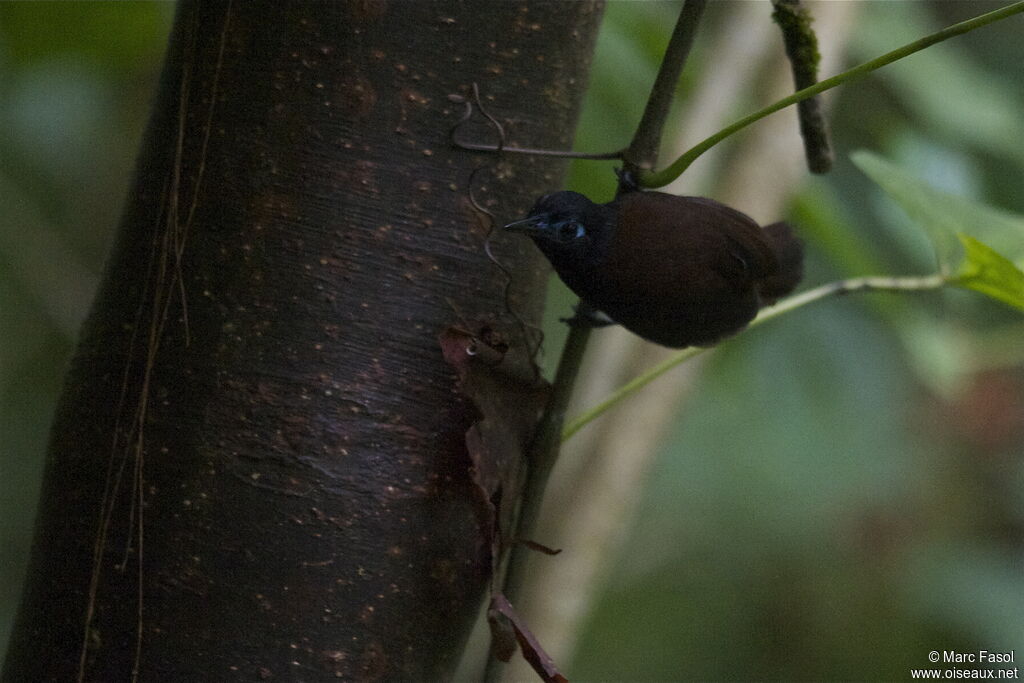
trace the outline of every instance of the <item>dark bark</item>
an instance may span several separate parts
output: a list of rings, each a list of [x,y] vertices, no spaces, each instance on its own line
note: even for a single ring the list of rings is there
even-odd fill
[[[4,681],[126,680],[133,674],[150,681],[248,680],[431,679],[449,674],[480,604],[490,571],[490,540],[476,501],[464,436],[477,415],[438,348],[440,331],[487,321],[518,349],[522,327],[505,308],[505,276],[484,253],[485,231],[466,194],[469,172],[481,164],[475,195],[502,219],[520,216],[538,194],[557,189],[564,161],[520,157],[506,160],[450,148],[446,132],[462,111],[447,98],[477,81],[491,110],[517,121],[511,143],[569,148],[600,11],[590,3],[267,2],[183,2],[179,8],[160,88],[117,243],[87,324],[55,419],[28,583],[4,670]],[[528,324],[538,319],[547,269],[527,241],[497,237],[493,252],[513,272],[512,310]]]

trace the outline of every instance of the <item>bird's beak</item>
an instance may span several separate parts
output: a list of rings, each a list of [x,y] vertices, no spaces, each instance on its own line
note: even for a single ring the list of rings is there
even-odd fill
[[[503,226],[503,229],[513,232],[517,232],[527,234],[537,234],[544,231],[546,227],[547,219],[546,215],[535,215],[527,218],[512,222]]]

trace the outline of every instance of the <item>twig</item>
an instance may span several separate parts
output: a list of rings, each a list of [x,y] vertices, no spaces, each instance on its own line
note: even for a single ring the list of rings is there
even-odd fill
[[[503,127],[497,119],[487,111],[482,102],[477,83],[472,83],[473,98],[467,98],[457,94],[449,95],[449,100],[456,103],[463,103],[465,107],[464,115],[452,127],[449,132],[449,139],[454,146],[465,150],[501,153],[505,152],[530,155],[588,160],[612,160],[621,158],[625,150],[619,150],[602,153],[586,153],[567,150],[554,150],[508,146],[505,141],[506,135]],[[461,141],[458,137],[458,131],[473,115],[474,111],[479,111],[499,134],[499,143],[494,145]]]
[[[555,150],[509,146],[503,148],[493,145],[465,142],[458,140],[453,132],[452,139],[453,145],[466,150],[475,151],[498,152],[560,158],[587,160],[614,160],[622,158],[624,152],[620,150],[611,152],[597,153],[587,153],[568,150]]]
[[[772,0],[774,8],[773,19],[781,30],[787,56],[790,61],[796,90],[801,90],[816,84],[820,57],[817,38],[812,27],[811,13],[801,4],[801,0]],[[799,123],[809,170],[816,174],[826,173],[831,169],[834,158],[829,139],[827,123],[822,112],[820,97],[815,96],[797,103]]]
[[[682,7],[676,28],[672,35],[638,127],[624,158],[627,164],[636,168],[652,168],[656,161],[664,125],[669,113],[674,92],[696,36],[696,30],[706,5],[706,0],[691,0]]]

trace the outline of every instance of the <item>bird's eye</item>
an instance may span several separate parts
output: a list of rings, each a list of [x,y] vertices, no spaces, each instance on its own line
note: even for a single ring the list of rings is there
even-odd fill
[[[586,233],[584,226],[579,221],[571,220],[561,223],[558,227],[558,237],[560,241],[568,242],[583,237]]]

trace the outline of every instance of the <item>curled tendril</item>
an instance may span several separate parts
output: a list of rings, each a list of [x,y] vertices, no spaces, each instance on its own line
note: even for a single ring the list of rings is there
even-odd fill
[[[449,101],[465,104],[465,110],[462,116],[450,130],[449,135],[453,145],[467,150],[496,152],[517,151],[507,146],[507,138],[505,128],[487,109],[483,103],[478,84],[474,82],[471,86],[471,97],[454,94],[449,96]],[[503,292],[503,297],[506,313],[514,318],[520,329],[524,342],[527,346],[530,358],[535,358],[539,352],[543,343],[543,331],[539,328],[529,324],[514,310],[511,294],[513,274],[494,254],[491,240],[495,233],[496,223],[494,214],[477,199],[474,190],[478,174],[489,166],[483,165],[473,169],[467,181],[467,195],[479,224],[485,235],[484,244],[484,251],[490,261],[498,268],[505,280]],[[460,141],[457,134],[460,128],[471,119],[478,110],[498,136],[497,145],[482,145]]]
[[[481,99],[478,86],[475,82],[471,84],[472,96],[468,97],[458,94],[449,94],[449,101],[466,105],[463,116],[453,125],[449,132],[450,141],[456,147],[466,150],[498,153],[502,152],[561,158],[596,160],[611,160],[622,159],[625,149],[602,153],[583,153],[564,150],[554,150],[511,146],[507,144],[505,129],[497,119],[488,112]],[[475,111],[479,111],[499,135],[498,145],[462,141],[458,136],[458,131],[472,118]]]
[[[467,183],[468,187],[467,194],[481,228],[485,231],[484,251],[488,258],[499,270],[504,278],[503,298],[506,312],[513,317],[520,328],[524,341],[528,345],[529,357],[535,358],[543,343],[543,331],[538,327],[527,323],[514,309],[511,295],[513,276],[512,271],[498,259],[493,252],[491,240],[495,233],[496,221],[493,213],[479,202],[474,193],[474,182],[479,174],[486,166],[478,166],[471,173]]]

